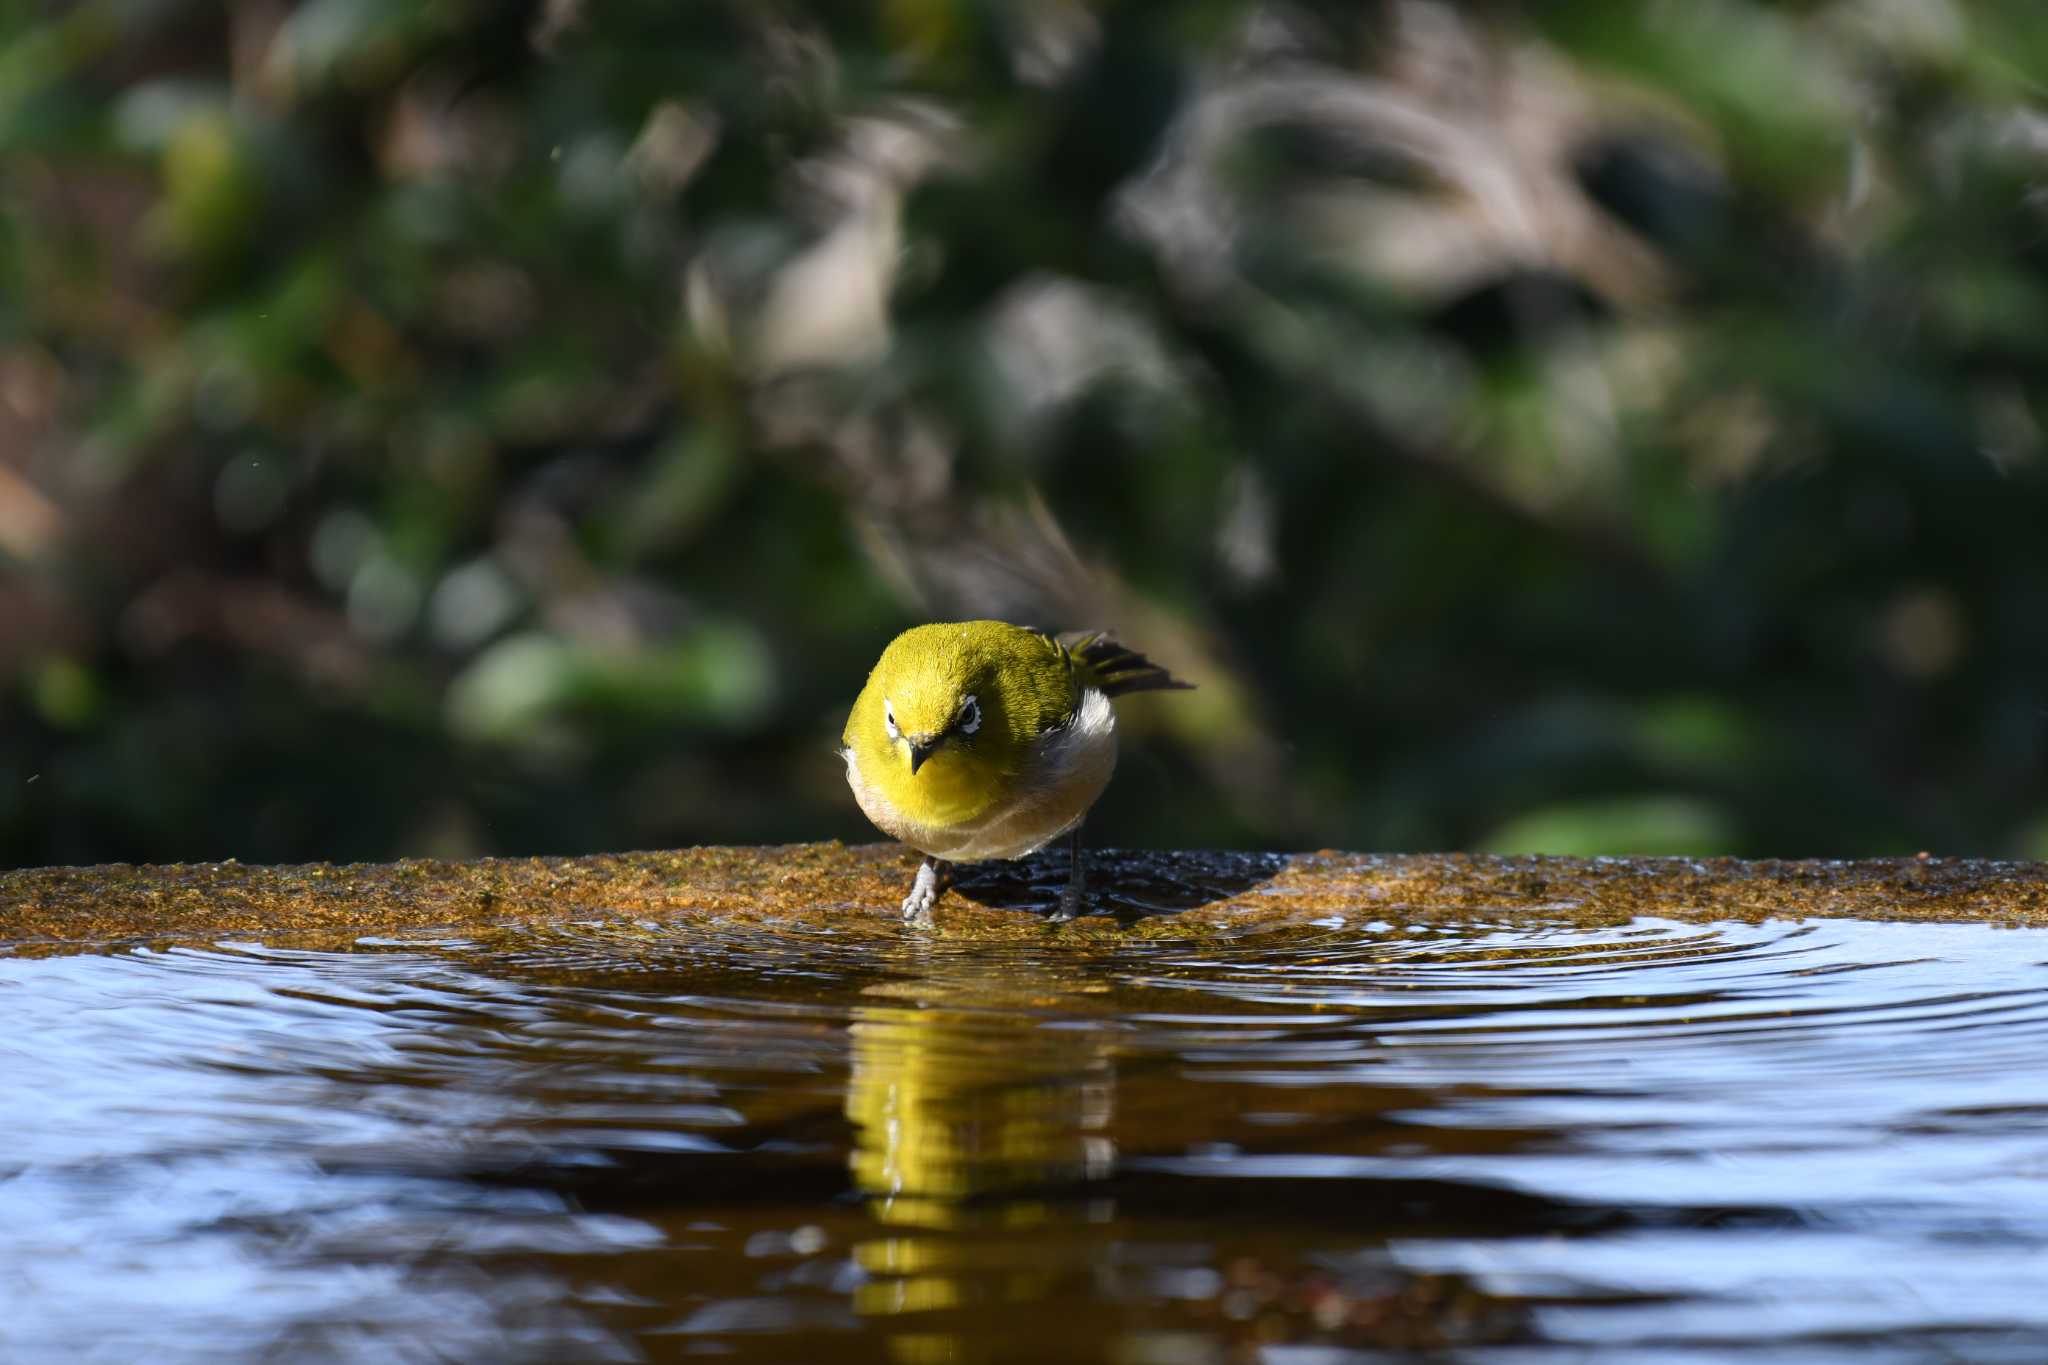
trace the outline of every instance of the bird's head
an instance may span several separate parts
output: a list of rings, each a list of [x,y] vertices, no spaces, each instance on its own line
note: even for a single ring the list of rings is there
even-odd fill
[[[999,662],[988,658],[985,651],[962,649],[962,641],[946,630],[927,627],[901,635],[884,653],[872,673],[865,700],[878,712],[880,734],[892,751],[890,760],[916,775],[943,753],[954,759],[994,758],[1001,749],[1005,731],[989,724],[991,711],[1001,711]]]
[[[925,625],[905,632],[888,646],[872,671],[847,726],[846,741],[866,778],[889,791],[892,799],[935,820],[964,820],[999,798],[1005,777],[1023,767],[1031,740],[1070,703],[1064,669],[1049,667],[1051,646],[1042,638],[1000,623],[968,622]]]

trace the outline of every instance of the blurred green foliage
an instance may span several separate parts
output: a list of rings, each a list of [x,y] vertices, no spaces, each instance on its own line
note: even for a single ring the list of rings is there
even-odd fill
[[[1094,832],[1111,843],[1844,855],[1907,851],[2048,855],[2048,391],[2048,31],[2033,0],[1456,6],[1215,0],[879,0],[865,4],[440,0],[0,0],[0,859],[10,862],[562,852],[694,842],[867,837],[832,755],[844,709],[886,638],[912,621],[972,614],[1116,628],[1204,689],[1127,706],[1133,741]]]

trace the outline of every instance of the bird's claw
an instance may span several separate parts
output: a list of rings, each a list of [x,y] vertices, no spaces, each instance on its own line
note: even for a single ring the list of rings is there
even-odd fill
[[[950,866],[928,856],[920,866],[911,890],[901,904],[901,916],[905,924],[926,927],[932,925],[934,905],[950,883]]]

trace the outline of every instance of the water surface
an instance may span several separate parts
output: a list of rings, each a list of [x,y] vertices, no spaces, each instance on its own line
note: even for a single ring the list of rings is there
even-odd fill
[[[1102,941],[1049,929],[1041,942],[980,944],[906,935],[880,924],[729,928],[606,921],[458,939],[363,940],[339,952],[237,943],[0,957],[0,1081],[15,1116],[0,1172],[0,1359],[41,1360],[1078,1361],[1326,1365],[1392,1356],[1495,1362],[1853,1361],[2048,1360],[2048,938],[2029,930],[1830,921],[1582,929],[1539,922],[1409,926],[1335,914],[1315,924],[1218,940]]]

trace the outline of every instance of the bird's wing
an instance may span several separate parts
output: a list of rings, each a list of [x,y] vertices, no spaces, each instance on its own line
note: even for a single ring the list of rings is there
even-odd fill
[[[1123,645],[1105,631],[1065,632],[1052,638],[1067,656],[1081,681],[1111,697],[1144,690],[1190,690],[1194,685],[1173,677],[1164,667],[1154,663],[1142,654]]]

